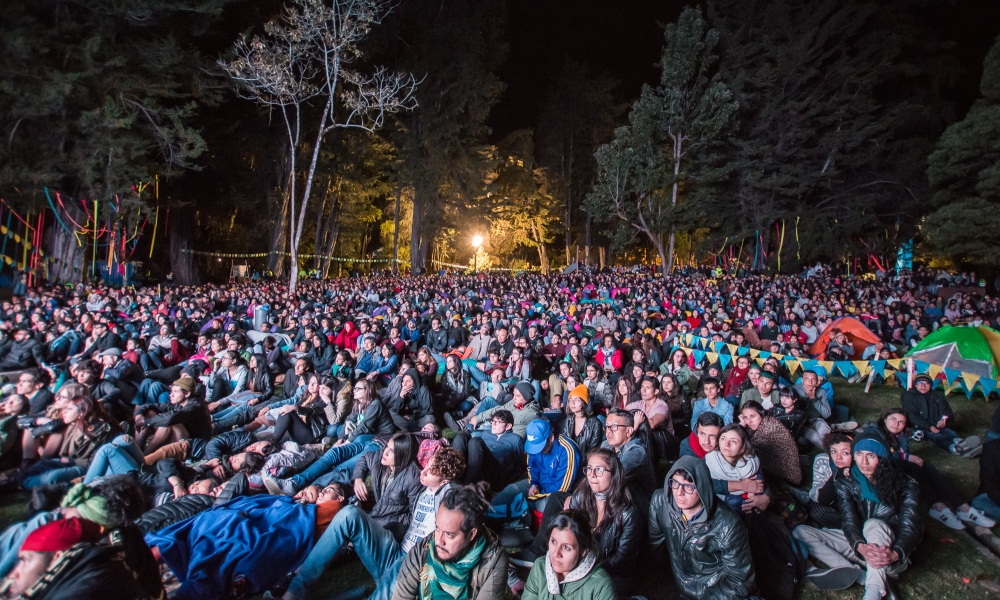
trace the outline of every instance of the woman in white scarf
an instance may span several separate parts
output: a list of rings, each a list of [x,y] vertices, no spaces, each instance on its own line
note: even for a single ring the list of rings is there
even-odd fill
[[[760,474],[760,463],[754,452],[749,440],[740,425],[732,424],[719,431],[718,448],[704,456],[713,480],[728,482],[728,494],[716,494],[734,510],[741,511],[746,495],[763,492],[763,484]]]

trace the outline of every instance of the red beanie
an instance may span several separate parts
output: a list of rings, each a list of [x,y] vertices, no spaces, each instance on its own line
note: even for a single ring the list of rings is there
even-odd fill
[[[21,551],[48,552],[57,552],[66,550],[81,542],[94,542],[101,538],[101,526],[93,521],[77,518],[55,520],[35,530],[26,538],[21,547]]]

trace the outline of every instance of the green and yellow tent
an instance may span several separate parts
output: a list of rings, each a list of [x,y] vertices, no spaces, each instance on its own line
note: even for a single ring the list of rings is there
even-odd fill
[[[1000,364],[1000,332],[984,326],[975,327],[969,326],[945,326],[930,334],[906,355],[911,358],[947,369],[969,373],[996,380]]]

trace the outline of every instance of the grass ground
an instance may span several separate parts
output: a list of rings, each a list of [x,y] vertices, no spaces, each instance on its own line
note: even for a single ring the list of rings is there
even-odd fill
[[[953,531],[928,518],[924,540],[913,556],[912,566],[899,577],[898,587],[904,599],[940,599],[944,600],[1000,598],[1000,594],[991,592],[979,584],[980,579],[1000,580],[1000,568],[979,554],[967,535]],[[374,582],[360,563],[353,561],[334,566],[322,577],[312,597],[328,599],[365,598],[374,588]],[[874,419],[883,409],[898,405],[900,387],[873,387],[872,392],[865,396],[862,386],[839,383],[835,385],[838,403],[850,405],[852,416],[861,423]],[[920,443],[911,448],[914,453],[934,463],[957,487],[964,497],[971,499],[979,486],[978,461],[957,458],[928,443]],[[953,395],[948,398],[958,416],[956,429],[961,436],[983,435],[995,405],[988,405],[981,396],[968,401],[962,395]],[[26,497],[24,493],[0,497],[0,526],[22,519]],[[804,600],[829,599],[852,599],[861,597],[862,591],[858,586],[841,592],[822,592],[807,583],[801,587],[800,598]],[[668,584],[655,598],[672,598]],[[666,570],[667,564],[656,570]]]

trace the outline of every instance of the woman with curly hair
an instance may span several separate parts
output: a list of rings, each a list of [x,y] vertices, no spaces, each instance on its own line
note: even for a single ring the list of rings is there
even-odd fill
[[[890,451],[879,436],[866,432],[856,437],[852,445],[853,459],[850,476],[837,481],[837,502],[842,520],[842,529],[818,529],[803,525],[796,528],[792,535],[808,547],[810,556],[828,568],[811,570],[806,576],[821,589],[845,589],[859,581],[864,581],[866,598],[881,598],[890,592],[889,577],[904,570],[924,531],[919,514],[919,489],[917,483],[898,468],[890,455]]]

